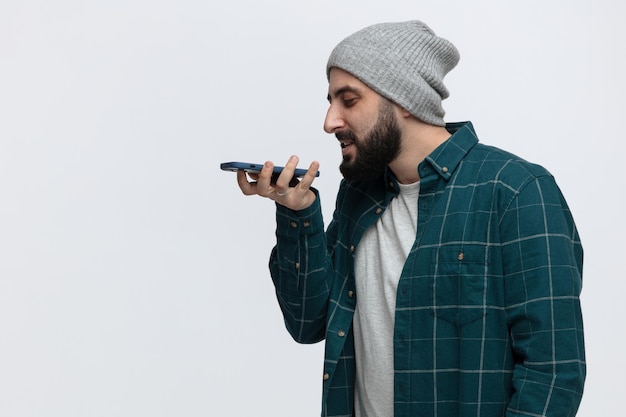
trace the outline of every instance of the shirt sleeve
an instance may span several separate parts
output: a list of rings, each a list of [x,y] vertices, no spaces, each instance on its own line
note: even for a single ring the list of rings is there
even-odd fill
[[[277,204],[276,218],[277,224],[276,234],[277,242],[271,253],[269,267],[280,307],[289,333],[298,343],[316,343],[324,338],[332,272],[331,262],[326,247],[326,239],[319,196],[312,206],[300,211],[293,211]]]
[[[579,297],[582,285],[582,273],[583,251],[573,219],[562,194],[551,176],[545,175],[533,179],[514,197],[500,222],[500,232],[502,236],[505,279],[507,314],[515,360],[513,379],[514,392],[506,416],[575,416],[581,399],[586,372],[583,333],[583,325]]]

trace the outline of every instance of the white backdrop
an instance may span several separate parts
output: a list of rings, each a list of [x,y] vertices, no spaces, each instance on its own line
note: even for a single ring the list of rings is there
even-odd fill
[[[285,162],[290,154],[299,154],[305,167],[313,159],[321,161],[320,188],[325,218],[330,219],[339,180],[340,151],[335,139],[321,130],[326,108],[325,60],[333,46],[346,35],[374,22],[422,19],[461,50],[461,62],[446,80],[452,95],[444,104],[448,121],[473,120],[482,142],[499,146],[547,167],[556,177],[574,213],[586,251],[583,295],[589,375],[579,415],[586,417],[612,415],[621,408],[621,384],[626,368],[623,360],[624,276],[618,238],[625,235],[620,124],[623,117],[625,31],[616,0],[525,1],[330,1],[99,0],[5,1],[0,4],[0,417],[154,416],[319,416],[323,345],[301,346],[292,341],[283,326],[266,265],[274,239],[274,205],[268,200],[241,196],[233,174],[219,171],[219,162],[233,160]]]

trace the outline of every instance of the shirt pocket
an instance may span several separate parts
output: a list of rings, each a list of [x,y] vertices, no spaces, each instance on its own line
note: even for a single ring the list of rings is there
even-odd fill
[[[485,305],[488,257],[486,248],[478,246],[458,248],[446,247],[439,248],[434,254],[431,265],[434,280],[433,291],[433,313],[436,317],[461,327],[480,319],[488,313]]]

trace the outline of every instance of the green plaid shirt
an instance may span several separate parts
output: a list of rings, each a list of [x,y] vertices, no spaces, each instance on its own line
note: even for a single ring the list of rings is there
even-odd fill
[[[472,125],[468,122],[447,125],[453,135],[419,165],[420,186],[417,235],[398,284],[394,336],[394,416],[466,416],[574,416],[580,403],[585,377],[583,327],[579,299],[582,281],[582,247],[570,211],[552,176],[544,169],[498,149],[479,144]],[[270,259],[270,270],[288,331],[298,343],[311,343],[326,339],[323,379],[322,416],[352,416],[355,369],[354,344],[351,325],[358,296],[355,289],[354,254],[364,231],[375,222],[398,192],[397,182],[390,171],[377,181],[362,183],[341,182],[332,221],[325,233],[319,200],[310,208],[296,212],[277,205],[277,244]]]

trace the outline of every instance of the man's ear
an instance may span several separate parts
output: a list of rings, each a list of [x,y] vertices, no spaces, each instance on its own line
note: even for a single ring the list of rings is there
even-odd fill
[[[402,107],[398,105],[399,111],[400,116],[406,119],[407,118],[413,117],[413,115],[408,111]]]

